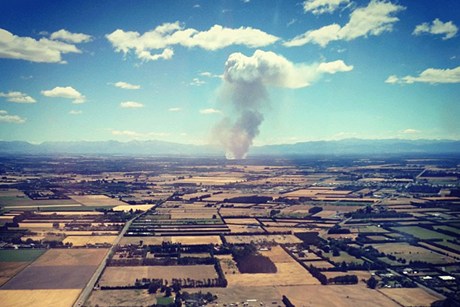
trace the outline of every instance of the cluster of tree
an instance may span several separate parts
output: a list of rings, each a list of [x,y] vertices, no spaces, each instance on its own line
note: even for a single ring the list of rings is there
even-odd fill
[[[367,280],[366,284],[367,282],[367,287],[372,288],[370,289],[375,289],[377,287],[378,283],[377,279],[373,276],[372,276]]]
[[[326,276],[318,269],[312,265],[310,264],[311,265],[306,267],[310,274],[314,277],[319,280],[322,285],[326,285],[328,284],[328,280]]]
[[[311,208],[307,211],[312,215],[313,215],[322,211],[323,209],[324,208],[317,206],[315,206]]]
[[[284,295],[282,297],[282,301],[286,307],[295,307],[295,305],[291,303],[289,299]]]
[[[373,212],[367,213],[359,212],[349,213],[345,213],[345,215],[348,219],[350,217],[354,219],[362,219],[389,218],[402,218],[411,217],[410,213],[391,211],[387,211],[383,212]]]
[[[257,252],[257,247],[253,244],[247,244],[240,246],[233,245],[231,249],[233,258],[236,262],[238,268],[241,273],[274,273],[278,271],[274,263],[269,258],[262,255]]]
[[[351,231],[347,228],[341,228],[340,225],[336,224],[328,230],[328,234],[349,234],[350,232]]]
[[[215,301],[218,297],[209,292],[205,293],[200,292],[196,293],[189,293],[184,291],[180,294],[180,298],[184,301],[188,303],[187,306],[193,306],[191,307],[198,306],[202,306],[205,304]]]
[[[328,279],[328,283],[339,284],[357,284],[358,282],[359,281],[357,276],[355,275],[344,275],[342,276],[338,276],[331,278]]]
[[[255,196],[242,196],[225,199],[224,202],[243,203],[258,203],[258,204],[262,203],[266,203],[274,198],[267,196],[259,196],[253,195]]]

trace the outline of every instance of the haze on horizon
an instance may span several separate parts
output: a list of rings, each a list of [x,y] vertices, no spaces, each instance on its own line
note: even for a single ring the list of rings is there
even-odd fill
[[[213,143],[221,144],[230,157],[243,158],[251,145],[290,143],[308,140],[328,140],[348,138],[460,139],[459,115],[460,49],[458,29],[460,5],[458,1],[434,1],[382,0],[356,1],[349,0],[329,1],[308,0],[303,2],[275,1],[138,1],[133,5],[124,1],[74,2],[39,1],[35,2],[19,0],[1,3],[0,39],[0,140],[48,141],[107,140],[112,139],[122,141],[155,139],[180,143],[199,144]]]

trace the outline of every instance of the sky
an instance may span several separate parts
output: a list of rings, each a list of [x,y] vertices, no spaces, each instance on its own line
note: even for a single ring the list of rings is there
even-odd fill
[[[460,1],[454,0],[369,0],[318,0],[296,1],[251,0],[221,1],[121,1],[117,0],[79,1],[0,1],[0,140],[20,140],[38,143],[46,141],[157,140],[191,144],[219,143],[236,156],[244,156],[248,146],[353,138],[376,139],[396,138],[407,139],[460,139]]]

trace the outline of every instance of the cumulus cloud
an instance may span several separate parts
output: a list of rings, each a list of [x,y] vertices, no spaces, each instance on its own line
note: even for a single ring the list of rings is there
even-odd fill
[[[82,114],[82,111],[80,110],[73,110],[69,111],[69,114],[74,115],[78,115]]]
[[[191,82],[190,81],[189,85],[196,86],[200,86],[206,84],[206,82],[198,78],[193,78]]]
[[[268,34],[260,30],[249,27],[231,28],[227,28],[220,25],[214,25],[209,30],[201,31],[191,28],[185,28],[178,22],[173,23],[165,23],[152,30],[142,34],[134,31],[126,31],[118,29],[111,33],[106,35],[106,37],[112,45],[116,52],[121,52],[125,54],[133,51],[140,60],[151,61],[161,59],[170,59],[174,53],[171,47],[175,45],[191,48],[196,47],[211,51],[221,49],[233,45],[242,45],[253,48],[270,45],[277,41],[278,37]],[[151,54],[155,50],[163,50],[161,53]]]
[[[173,108],[169,108],[168,111],[173,112],[178,112],[182,111],[182,108],[176,107],[171,107]]]
[[[42,38],[38,40],[30,37],[23,37],[17,36],[6,30],[0,28],[0,58],[19,59],[33,62],[50,63],[67,63],[62,60],[62,54],[73,53],[82,53],[75,45],[59,41],[50,40],[46,38]]]
[[[330,62],[308,64],[304,63],[293,63],[282,56],[275,53],[256,50],[252,56],[246,56],[240,53],[234,53],[230,55],[225,64],[223,91],[225,100],[229,101],[233,111],[223,118],[216,126],[213,132],[214,138],[225,148],[227,158],[236,159],[245,158],[249,148],[253,143],[254,138],[259,134],[259,128],[264,119],[263,112],[264,106],[268,100],[268,87],[277,87],[295,89],[309,86],[323,75],[351,71],[354,67],[346,64],[341,60]]]
[[[437,18],[430,24],[426,22],[418,25],[417,25],[414,30],[412,34],[415,35],[420,35],[425,33],[429,34],[438,35],[444,35],[442,39],[445,40],[452,38],[456,35],[458,31],[458,27],[451,21],[444,23]]]
[[[141,108],[145,106],[141,103],[132,101],[124,101],[126,102],[121,102],[120,105],[121,108]]]
[[[50,90],[45,90],[41,91],[41,94],[47,97],[73,99],[73,103],[76,104],[84,103],[86,98],[86,97],[79,92],[71,86],[66,86],[68,87],[56,87]]]
[[[406,134],[417,134],[421,132],[421,131],[415,129],[409,128],[408,129],[402,130],[401,133]]]
[[[316,15],[326,13],[331,13],[335,11],[340,5],[344,4],[348,4],[351,2],[348,0],[306,0],[303,4],[304,11],[307,12],[311,12]]]
[[[36,101],[35,99],[28,95],[24,93],[14,91],[16,92],[10,92],[6,93],[0,92],[0,97],[5,97],[8,102],[19,103],[35,103]]]
[[[349,41],[361,37],[366,37],[370,35],[377,36],[385,32],[392,32],[393,26],[399,19],[393,15],[406,8],[386,1],[373,0],[365,7],[361,7],[356,9],[350,14],[350,18],[347,24],[342,27],[337,24],[331,24],[315,30],[311,30],[295,37],[291,40],[284,42],[284,46],[289,47],[301,46],[310,43],[314,43],[324,47],[332,41],[342,40]]]
[[[86,34],[80,33],[73,33],[63,29],[60,30],[55,32],[50,35],[51,40],[59,40],[64,41],[70,43],[84,43],[89,42],[92,40],[92,36]]]
[[[21,124],[26,122],[26,119],[21,117],[17,115],[12,115],[8,114],[8,112],[4,110],[0,110],[0,122],[8,123]]]
[[[217,109],[212,108],[208,108],[206,109],[202,109],[199,111],[200,113],[205,115],[212,114],[217,114],[221,113],[221,111]]]
[[[141,88],[141,86],[140,85],[136,85],[121,81],[114,83],[114,87],[115,86],[119,88],[132,90],[136,90]]]
[[[389,76],[385,82],[392,84],[399,83],[413,84],[417,82],[424,83],[436,84],[441,83],[460,83],[460,66],[452,69],[441,69],[429,68],[420,73],[418,76],[410,76],[410,75],[400,78],[394,75]]]

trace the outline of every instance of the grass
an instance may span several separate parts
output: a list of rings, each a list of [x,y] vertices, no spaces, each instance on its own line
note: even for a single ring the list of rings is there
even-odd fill
[[[401,227],[393,227],[392,229],[396,230],[397,231],[409,234],[422,240],[438,239],[447,240],[451,240],[455,239],[451,236],[446,235],[435,231],[430,230],[417,226],[405,226]]]
[[[458,235],[460,235],[460,229],[454,227],[448,226],[435,226],[433,227],[437,230],[439,230],[437,229],[442,230],[457,234]]]
[[[43,254],[46,250],[44,249],[22,249],[20,250],[0,250],[0,261],[3,262],[31,262],[33,261]]]
[[[157,303],[155,304],[162,306],[162,305],[167,306],[170,304],[174,303],[174,299],[171,297],[157,297],[156,300],[157,298]]]

